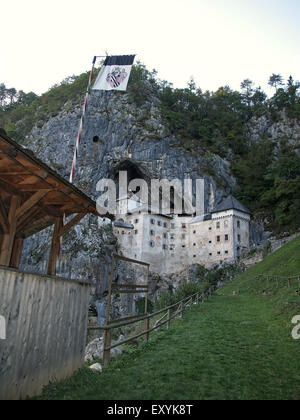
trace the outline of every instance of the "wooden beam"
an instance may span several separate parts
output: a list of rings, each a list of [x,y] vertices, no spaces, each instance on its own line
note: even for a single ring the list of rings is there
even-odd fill
[[[21,237],[15,237],[13,247],[10,263],[10,267],[17,268],[18,268],[20,263],[23,246],[24,239]]]
[[[16,188],[10,184],[5,180],[0,179],[0,189],[4,190],[6,192],[10,195],[22,196],[24,195],[23,192]],[[0,176],[1,178],[1,173]]]
[[[0,260],[0,265],[9,266],[11,258],[12,252],[16,231],[16,216],[15,218],[16,211],[19,206],[20,202],[20,197],[13,195],[11,198],[10,208],[8,217],[9,229],[9,233],[3,234],[3,240],[1,249]]]
[[[39,214],[41,210],[38,208],[34,207],[31,209],[17,220],[17,232],[23,231],[28,226],[32,226],[32,225],[35,221],[38,216],[39,218]]]
[[[56,267],[60,242],[60,238],[59,233],[62,228],[63,224],[63,217],[58,217],[60,218],[56,218],[54,228],[54,232],[53,232],[51,248],[49,257],[48,268],[48,272],[47,270],[48,275],[55,275],[56,273]]]
[[[24,216],[24,212],[25,213],[29,210],[43,198],[50,190],[40,190],[42,191],[38,191],[35,193],[21,205],[21,207],[17,209],[16,214],[16,218],[18,219],[21,217],[19,216]]]
[[[43,217],[33,223],[32,225],[25,228],[22,234],[25,238],[27,238],[45,229],[55,223],[55,219],[53,217],[49,216]]]
[[[7,212],[5,208],[4,204],[1,198],[0,199],[0,222],[2,226],[4,234],[9,232],[9,225]]]
[[[79,213],[74,217],[65,225],[60,229],[59,233],[59,237],[60,237],[64,234],[75,225],[79,223],[82,218],[87,214],[85,213]]]

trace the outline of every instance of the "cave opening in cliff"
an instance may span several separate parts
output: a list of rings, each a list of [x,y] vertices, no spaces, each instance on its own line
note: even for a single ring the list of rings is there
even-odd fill
[[[149,195],[150,198],[150,183],[148,178],[145,173],[140,166],[136,163],[129,160],[124,160],[117,165],[113,172],[113,180],[115,181],[117,188],[117,197],[119,197],[119,172],[123,171],[127,172],[127,190],[131,181],[138,179],[142,179],[142,180],[146,181],[148,187]],[[137,194],[141,188],[137,187],[137,188],[134,192],[133,190],[132,193]]]
[[[151,191],[151,178],[140,164],[132,161],[132,160],[127,159],[118,163],[114,169],[113,169],[111,178],[113,179],[116,185],[117,189],[117,196],[120,200],[119,179],[119,172],[123,171],[127,172],[127,188],[128,195],[134,194],[141,197],[139,187],[131,191],[128,190],[129,185],[131,181],[138,179],[142,179],[146,182],[148,189],[148,195],[147,204],[150,204],[152,202]],[[161,186],[158,192],[159,196],[157,205],[153,206],[157,209],[156,210],[152,208],[155,212],[164,213],[168,206],[163,195],[163,190]],[[175,214],[175,201],[178,200],[176,192],[174,186],[170,185],[170,191],[167,197],[169,201],[169,214]],[[145,199],[141,201],[145,203]]]

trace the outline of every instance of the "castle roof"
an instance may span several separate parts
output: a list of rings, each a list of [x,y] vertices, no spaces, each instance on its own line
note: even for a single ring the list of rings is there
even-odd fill
[[[244,213],[251,214],[250,210],[249,210],[243,205],[235,198],[231,195],[230,195],[221,203],[217,206],[216,206],[212,212],[213,213],[221,212],[223,211],[230,210],[234,209]]]
[[[114,221],[114,226],[117,227],[130,229],[134,229],[134,225],[129,223],[126,223],[122,220],[118,220]]]

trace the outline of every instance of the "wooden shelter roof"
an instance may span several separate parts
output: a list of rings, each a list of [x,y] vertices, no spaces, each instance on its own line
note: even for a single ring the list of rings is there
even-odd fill
[[[67,181],[39,159],[30,151],[26,149],[7,136],[4,130],[0,128],[0,221],[2,229],[0,233],[4,233],[8,230],[7,221],[7,216],[9,212],[11,195],[19,196],[20,202],[16,213],[17,221],[16,235],[25,238],[53,224],[58,217],[66,216],[67,217],[75,213],[82,217],[84,214],[91,213],[97,216],[100,216],[97,211],[95,202],[73,185]]]

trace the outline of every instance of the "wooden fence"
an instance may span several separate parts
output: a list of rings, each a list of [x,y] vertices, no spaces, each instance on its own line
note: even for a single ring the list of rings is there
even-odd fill
[[[192,311],[192,304],[199,304],[199,301],[203,302],[210,297],[214,289],[210,288],[204,294],[196,293],[156,312],[138,317],[137,316],[125,318],[120,322],[117,321],[105,326],[88,327],[89,330],[104,330],[103,362],[104,366],[108,364],[110,360],[110,352],[112,349],[124,344],[128,343],[137,338],[144,336],[146,341],[149,341],[149,334],[165,324],[169,330],[171,324],[171,320],[177,317],[183,318],[184,311],[188,308]],[[112,346],[112,330],[118,328],[128,326],[141,321],[144,321],[144,326],[143,331],[129,338],[122,340]],[[164,313],[164,315],[156,321],[152,328],[150,325],[150,320],[155,317]]]
[[[255,277],[261,281],[261,282],[266,281],[268,285],[273,281],[273,282],[276,281],[277,282],[277,286],[279,286],[279,281],[286,281],[287,287],[290,288],[292,287],[292,282],[297,280],[299,288],[300,286],[300,275],[294,276],[287,276],[269,275],[261,274]]]
[[[22,272],[17,270],[0,267],[0,315],[6,320],[6,339],[0,339],[0,400],[7,399],[18,399],[39,394],[44,386],[50,382],[60,380],[69,376],[84,364],[84,356],[88,318],[88,303],[90,286],[88,282],[78,282],[66,279]]]

